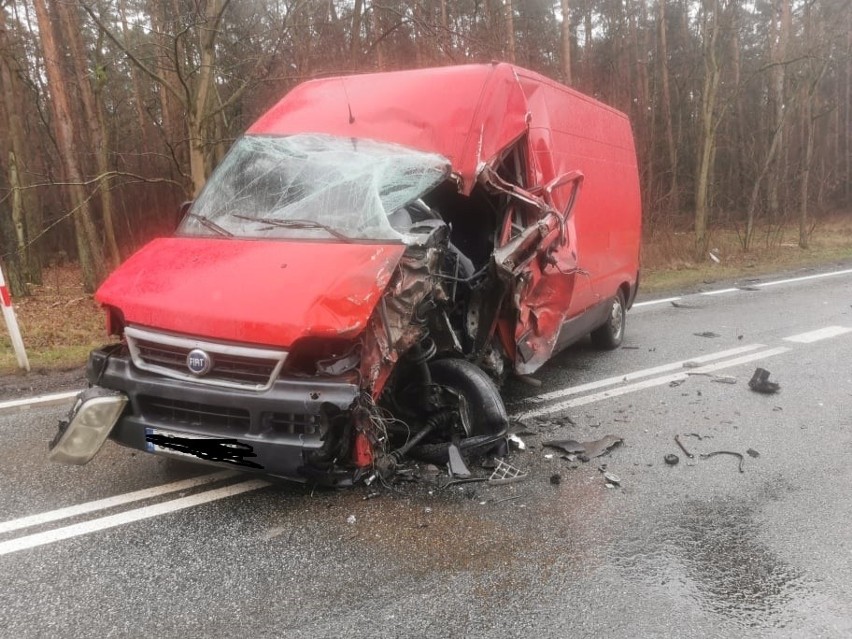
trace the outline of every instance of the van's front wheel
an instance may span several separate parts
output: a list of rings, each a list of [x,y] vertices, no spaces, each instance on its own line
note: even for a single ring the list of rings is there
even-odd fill
[[[620,289],[611,302],[611,306],[605,323],[591,333],[591,338],[593,345],[597,348],[604,350],[611,350],[620,346],[623,340],[626,322],[626,313],[624,295]]]

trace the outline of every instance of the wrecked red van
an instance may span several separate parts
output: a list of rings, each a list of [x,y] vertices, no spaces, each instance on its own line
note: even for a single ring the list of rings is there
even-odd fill
[[[590,334],[594,344],[608,350],[621,344],[627,311],[637,293],[641,212],[636,158],[630,125],[625,115],[540,75],[505,63],[319,79],[297,86],[238,139],[188,211],[174,236],[153,241],[116,269],[95,295],[106,311],[108,330],[121,341],[92,352],[86,372],[92,387],[81,394],[50,447],[52,460],[81,464],[90,460],[107,438],[140,450],[310,482],[339,485],[393,475],[406,458],[461,465],[464,457],[504,447],[509,419],[497,388],[508,374],[530,375],[568,344]]]

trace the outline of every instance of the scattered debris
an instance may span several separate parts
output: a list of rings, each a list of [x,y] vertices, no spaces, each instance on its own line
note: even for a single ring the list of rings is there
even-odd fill
[[[521,495],[513,496],[492,501],[493,504],[497,504],[509,501],[512,501],[521,498]]]
[[[746,450],[747,454],[753,458],[757,458],[760,457],[760,453],[757,451],[751,448],[750,448]]]
[[[471,473],[464,461],[457,445],[454,443],[449,446],[448,452],[449,460],[447,464],[450,476],[463,478],[470,477]]]
[[[378,492],[369,492],[361,499],[364,501],[370,500],[378,497],[382,494]]]
[[[737,452],[727,451],[716,451],[708,453],[699,455],[701,459],[707,459],[719,455],[728,455],[737,457],[739,460],[739,472],[742,473],[744,472],[743,463],[744,463],[744,459],[743,455]]]
[[[683,309],[692,309],[701,308],[700,306],[692,304],[682,302],[680,301],[674,300],[670,302],[673,307]]]
[[[604,479],[609,483],[620,487],[621,482],[621,478],[616,475],[606,472],[608,473],[604,473]]]
[[[704,439],[709,439],[713,437],[709,435],[706,435],[702,436],[698,433],[689,433],[684,436],[689,436],[694,437],[701,441]]]
[[[542,381],[537,378],[527,375],[515,375],[515,379],[519,381],[532,387],[536,387],[537,388],[542,386]]]
[[[671,387],[677,387],[683,384],[686,380],[685,379],[682,379],[678,380],[674,380],[669,383],[670,388]]]
[[[720,383],[729,384],[737,384],[737,378],[733,376],[718,375],[713,377],[712,381]]]
[[[549,460],[553,459],[554,455],[552,454],[546,454],[545,453],[544,458]]]
[[[527,447],[524,441],[516,434],[513,434],[508,437],[509,442],[515,445],[519,450],[524,451]]]
[[[696,333],[692,334],[695,336],[707,338],[716,338],[721,337],[720,335],[711,331],[703,331],[705,332]]]
[[[624,350],[639,350],[640,347],[638,346],[622,346],[621,349]]]
[[[714,263],[719,264],[721,263],[721,259],[718,255],[719,251],[718,249],[714,249],[710,251],[709,250],[708,255],[709,257]]]
[[[679,457],[674,454],[666,454],[664,457],[664,462],[668,465],[673,466],[679,464]]]
[[[607,435],[600,439],[589,442],[578,442],[574,440],[553,440],[542,442],[542,445],[554,448],[560,449],[569,454],[578,454],[580,459],[586,458],[584,461],[601,455],[617,445],[623,443],[623,438],[612,435]]]
[[[768,370],[761,368],[757,368],[748,384],[750,389],[756,392],[764,394],[775,394],[780,388],[780,384],[769,381],[770,372]]]
[[[705,364],[701,364],[703,363],[692,361],[687,361],[683,363],[682,367],[688,369],[700,368]]]
[[[677,433],[674,437],[674,441],[683,452],[689,459],[694,459],[695,456],[686,449],[684,445],[680,440]]]
[[[524,480],[528,474],[502,460],[498,460],[498,464],[488,480],[489,484],[497,485],[511,483]]]
[[[561,475],[559,474],[552,474],[550,478],[550,484],[555,485],[559,485],[561,482]]]
[[[354,514],[350,514],[347,519],[347,523],[351,525],[356,523],[357,520],[355,515]]]
[[[738,289],[744,291],[758,291],[762,290],[759,287],[751,285],[744,285],[740,286],[737,286]]]

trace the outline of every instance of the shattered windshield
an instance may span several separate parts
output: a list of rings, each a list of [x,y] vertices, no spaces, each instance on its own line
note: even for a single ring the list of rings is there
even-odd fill
[[[209,180],[179,228],[180,234],[198,236],[231,236],[245,238],[280,238],[408,241],[407,229],[394,223],[401,216],[393,214],[414,202],[449,176],[451,163],[444,157],[386,143],[316,134],[299,134],[285,137],[245,136],[237,140]]]

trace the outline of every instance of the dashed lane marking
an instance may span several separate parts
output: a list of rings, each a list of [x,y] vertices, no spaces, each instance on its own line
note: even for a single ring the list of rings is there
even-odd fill
[[[824,328],[791,336],[783,338],[786,341],[807,344],[834,337],[852,332],[852,328],[840,326],[830,326]]]
[[[572,407],[584,405],[610,398],[615,397],[680,380],[686,379],[690,374],[694,375],[729,368],[753,361],[770,357],[790,351],[792,349],[785,347],[779,347],[772,349],[766,350],[685,371],[653,378],[645,381],[556,403],[551,405],[526,411],[512,416],[517,419],[525,419],[558,412]]]
[[[699,356],[625,374],[611,377],[580,385],[559,389],[524,399],[522,403],[538,403],[602,388],[620,383],[627,382],[683,368],[684,363],[691,361],[703,363],[738,355],[766,347],[762,344],[754,344],[709,354]]]

